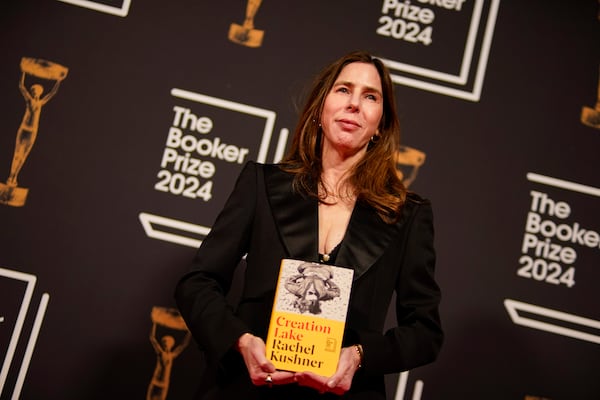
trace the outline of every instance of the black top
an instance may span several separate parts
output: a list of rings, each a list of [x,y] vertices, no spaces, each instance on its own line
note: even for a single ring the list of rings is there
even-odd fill
[[[319,262],[325,264],[334,265],[341,245],[341,241],[327,254],[323,254],[319,253]]]

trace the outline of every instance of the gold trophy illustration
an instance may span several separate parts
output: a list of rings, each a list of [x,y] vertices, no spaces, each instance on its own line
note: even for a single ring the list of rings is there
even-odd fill
[[[246,11],[246,16],[243,25],[232,23],[230,26],[228,38],[233,42],[250,47],[260,47],[262,43],[264,32],[263,30],[254,29],[254,19],[262,0],[248,0]]]
[[[405,186],[408,187],[413,183],[417,176],[419,168],[424,164],[426,156],[422,151],[406,146],[400,146],[395,156],[396,164],[399,174]]]
[[[599,80],[597,98],[595,108],[584,106],[581,113],[581,122],[584,124],[593,128],[600,129],[600,78]]]
[[[150,341],[156,353],[157,358],[154,372],[150,383],[148,387],[146,400],[165,400],[167,397],[174,359],[180,355],[190,342],[191,335],[182,317],[176,309],[160,307],[153,307],[151,314],[152,326],[150,336]],[[157,337],[157,326],[166,332],[159,340]],[[174,336],[181,336],[181,332],[186,332],[178,345]]]
[[[26,106],[23,118],[17,132],[15,147],[9,176],[5,184],[0,182],[0,204],[15,206],[24,206],[29,189],[18,186],[17,177],[33,146],[38,133],[40,117],[42,108],[57,92],[61,81],[65,79],[69,69],[57,63],[39,59],[25,57],[21,59],[20,67],[22,72],[19,84],[20,90],[25,100]],[[44,85],[37,83],[32,84],[28,89],[25,83],[27,76],[54,82],[51,90],[44,94]]]
[[[581,114],[581,122],[584,124],[593,128],[600,129],[600,73],[599,78],[597,94],[597,100],[594,108],[583,106]],[[597,17],[600,22],[600,7],[599,7]],[[599,5],[600,5],[600,0],[598,0]]]

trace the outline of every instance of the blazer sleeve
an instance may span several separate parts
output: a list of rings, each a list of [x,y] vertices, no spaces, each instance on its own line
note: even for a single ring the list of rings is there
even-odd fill
[[[194,258],[190,271],[180,279],[176,286],[175,293],[176,302],[181,314],[197,343],[213,361],[220,361],[237,341],[242,334],[250,331],[245,323],[234,315],[234,310],[225,298],[230,288],[235,270],[248,249],[256,199],[256,162],[247,162],[237,180],[233,190],[207,236],[203,241]]]
[[[441,297],[440,289],[434,278],[435,260],[433,218],[431,203],[421,200],[417,204],[411,218],[409,230],[405,239],[403,256],[398,260],[400,271],[395,286],[396,300],[395,304],[397,325],[384,333],[383,337],[379,334],[360,332],[360,341],[364,349],[364,357],[363,364],[365,373],[372,374],[396,373],[429,363],[436,359],[443,341],[443,335],[438,308]]]

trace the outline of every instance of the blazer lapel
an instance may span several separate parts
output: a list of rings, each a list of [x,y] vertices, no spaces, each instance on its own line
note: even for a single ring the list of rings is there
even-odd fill
[[[379,218],[375,211],[359,203],[357,203],[351,217],[347,231],[336,259],[336,264],[342,266],[351,267],[355,270],[354,277],[354,281],[361,276],[372,266],[383,253],[390,244],[398,230],[399,224],[386,224]]]
[[[293,175],[281,171],[277,166],[272,165],[265,168],[265,182],[272,213],[282,241],[289,257],[309,261],[318,261],[318,202],[314,199],[302,196],[293,191],[292,186]]]
[[[265,167],[265,183],[273,216],[282,241],[289,257],[304,260],[318,262],[318,203],[316,199],[301,196],[293,191],[292,186],[293,175],[281,171],[277,166],[270,165]],[[372,266],[388,247],[399,230],[402,222],[394,224],[386,224],[378,216],[375,211],[357,201],[336,260],[336,265],[354,268],[354,280],[358,279]]]

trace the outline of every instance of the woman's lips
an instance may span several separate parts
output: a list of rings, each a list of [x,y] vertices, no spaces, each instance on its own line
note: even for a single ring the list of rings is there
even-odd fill
[[[350,129],[354,129],[360,127],[360,124],[352,120],[344,119],[340,119],[337,121],[343,128]]]

